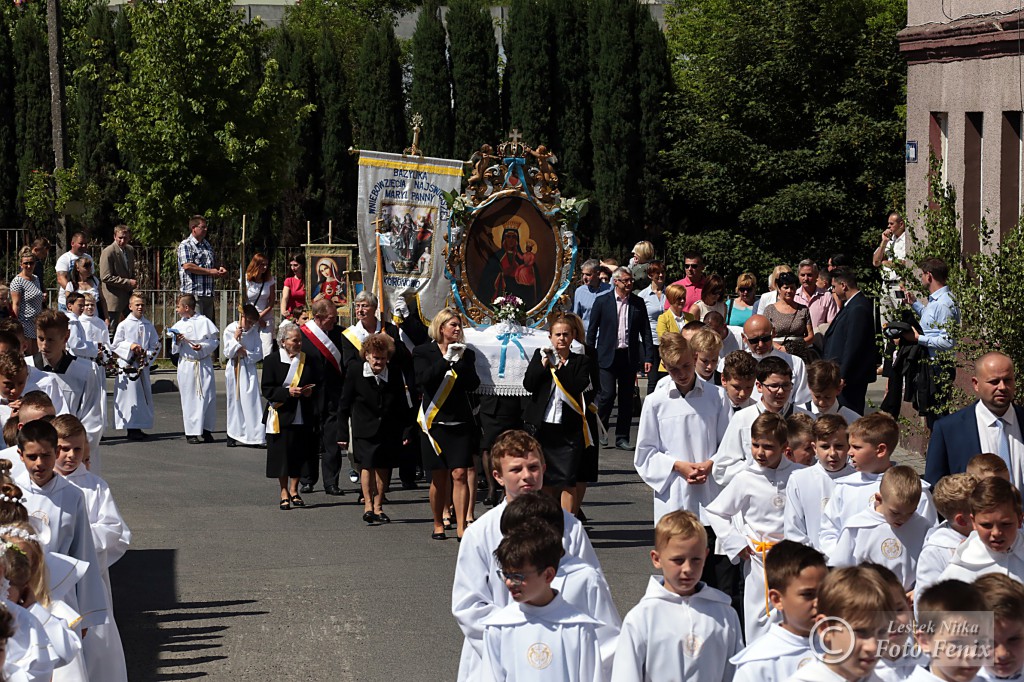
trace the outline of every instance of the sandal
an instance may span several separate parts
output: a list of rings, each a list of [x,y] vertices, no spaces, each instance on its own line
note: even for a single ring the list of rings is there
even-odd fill
[[[305,505],[303,500],[298,494],[291,496],[290,503],[291,501],[292,506],[297,507],[304,507]]]
[[[291,504],[290,499],[284,498],[280,500],[279,509],[282,510],[291,510]]]
[[[454,524],[453,524],[451,519],[447,517],[442,517],[442,525],[445,531],[456,529]]]

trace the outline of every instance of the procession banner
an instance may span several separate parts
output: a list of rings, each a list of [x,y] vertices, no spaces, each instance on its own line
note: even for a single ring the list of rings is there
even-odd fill
[[[444,306],[452,288],[444,276],[445,260],[443,256],[450,212],[441,191],[458,192],[461,188],[464,163],[459,160],[408,156],[379,152],[361,151],[359,161],[359,183],[358,244],[364,283],[382,298],[382,313],[391,313],[396,297],[404,297],[413,311],[413,300],[418,300],[421,317],[427,321]]]

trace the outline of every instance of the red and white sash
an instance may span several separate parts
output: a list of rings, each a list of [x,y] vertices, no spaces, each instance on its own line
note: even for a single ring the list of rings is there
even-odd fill
[[[327,335],[313,320],[309,320],[300,328],[305,337],[317,348],[327,361],[331,363],[336,370],[341,374],[341,355],[340,351]]]

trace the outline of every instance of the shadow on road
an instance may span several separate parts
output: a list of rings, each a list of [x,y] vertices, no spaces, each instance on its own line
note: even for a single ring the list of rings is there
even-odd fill
[[[115,613],[127,658],[129,679],[158,681],[187,680],[206,677],[208,673],[194,667],[228,658],[217,653],[231,624],[189,625],[197,621],[216,621],[241,617],[265,615],[266,611],[244,610],[237,608],[257,603],[256,599],[178,603],[176,595],[175,550],[130,550],[111,570]]]

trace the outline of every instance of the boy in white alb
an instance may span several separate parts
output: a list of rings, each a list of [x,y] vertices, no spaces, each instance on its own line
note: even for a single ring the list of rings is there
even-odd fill
[[[835,569],[823,581],[818,592],[813,639],[820,641],[822,653],[817,654],[814,660],[801,667],[787,679],[792,682],[881,682],[874,670],[879,656],[879,641],[886,639],[891,615],[895,611],[891,591],[877,573],[869,568],[859,566]]]
[[[17,359],[14,364],[8,364],[8,371],[13,373],[9,376],[0,373],[0,424],[6,423],[13,411],[17,409],[21,396],[33,391],[41,391],[50,398],[58,414],[68,412],[55,376],[37,369],[27,362],[21,350],[21,344],[15,335],[5,331],[0,331],[0,355],[8,354]],[[26,373],[22,376],[22,367]]]
[[[102,390],[101,417],[105,428],[107,421],[106,378],[105,370],[98,360],[105,352],[110,343],[110,337],[103,322],[86,317],[87,295],[76,292],[68,292],[66,314],[69,319],[69,337],[67,349],[72,355],[90,362],[90,366]],[[93,321],[99,322],[103,333],[97,334]]]
[[[245,304],[238,321],[227,325],[222,335],[222,346],[225,357],[228,358],[225,379],[227,402],[227,446],[232,447],[238,444],[253,446],[263,445],[266,441],[266,428],[262,421],[263,404],[257,363],[263,359],[263,346],[258,327],[259,311],[251,304]]]
[[[840,535],[836,548],[830,556],[830,563],[834,566],[858,565],[867,562],[885,566],[893,572],[907,593],[912,592],[916,581],[917,561],[928,533],[934,525],[918,514],[917,509],[922,492],[920,476],[909,466],[894,466],[885,473],[871,507],[855,514],[848,520]]]
[[[812,431],[817,463],[804,469],[794,472],[787,490],[787,499],[784,522],[784,532],[786,539],[818,548],[820,539],[821,515],[833,492],[836,480],[854,472],[848,461],[848,451],[849,445],[846,422],[840,415],[828,414],[819,417],[814,423]]]
[[[548,524],[533,521],[504,537],[495,552],[501,575],[513,602],[491,613],[483,619],[483,661],[478,679],[488,682],[599,682],[607,679],[602,672],[600,648],[596,634],[599,623],[571,605],[551,588],[563,550],[562,539]]]
[[[788,437],[785,418],[778,414],[765,412],[755,420],[750,431],[752,460],[747,467],[737,473],[717,498],[706,507],[707,517],[721,544],[722,553],[735,564],[742,563],[745,576],[744,601],[745,639],[750,643],[769,628],[771,613],[765,586],[764,557],[772,546],[783,539],[786,492],[791,474],[802,467],[783,457]]]
[[[117,356],[119,371],[115,380],[114,425],[115,429],[127,429],[129,440],[143,440],[148,436],[142,430],[152,428],[154,420],[154,407],[150,376],[150,365],[160,351],[160,338],[153,325],[145,316],[145,299],[139,295],[132,295],[129,302],[129,314],[118,324],[113,341],[114,352]]]
[[[828,556],[834,551],[840,533],[851,517],[867,508],[873,503],[884,473],[893,466],[891,456],[899,441],[899,427],[891,416],[883,412],[877,412],[860,418],[848,428],[851,463],[857,472],[836,480],[836,486],[822,516],[820,550]],[[923,490],[917,512],[933,526],[936,522],[936,514],[926,483],[922,482]]]
[[[93,362],[75,357],[66,351],[69,334],[69,319],[64,313],[49,309],[41,312],[36,319],[38,353],[26,359],[37,368],[50,374],[57,383],[68,411],[78,417],[88,433],[94,467],[98,472],[101,467],[99,455],[100,443],[104,429],[102,404],[105,399],[105,388],[98,379],[92,368]]]
[[[184,429],[188,444],[199,444],[203,442],[213,442],[213,432],[216,422],[216,388],[212,357],[218,345],[218,330],[211,320],[195,311],[196,301],[192,294],[184,294],[178,297],[177,312],[181,317],[167,333],[173,338],[172,353],[178,354],[177,379],[183,414]]]
[[[773,609],[781,615],[781,622],[773,624],[761,637],[751,643],[730,660],[736,667],[734,682],[783,682],[800,668],[813,660],[809,639],[810,632],[814,624],[815,606],[820,585],[828,573],[825,557],[812,547],[783,539],[766,554],[765,567],[769,596]]]
[[[731,414],[728,398],[722,389],[699,377],[695,371],[695,355],[681,334],[670,332],[663,334],[659,347],[662,362],[672,382],[670,386],[661,386],[644,401],[641,413],[634,462],[638,474],[654,491],[654,525],[666,514],[681,509],[698,514],[717,494],[718,488],[711,477],[712,458],[727,428]]]
[[[33,526],[37,529],[40,543],[45,550],[65,554],[89,564],[83,576],[66,598],[69,606],[81,615],[80,627],[83,633],[83,642],[87,641],[87,629],[108,623],[107,601],[84,495],[81,490],[54,473],[58,438],[53,425],[39,419],[24,424],[18,434],[18,452],[26,470],[14,479],[23,492],[23,502]]]
[[[726,355],[722,362],[721,375],[721,385],[730,401],[733,414],[758,402],[751,397],[756,381],[756,374],[757,362],[752,355],[741,350],[735,350]]]
[[[878,574],[889,590],[895,611],[890,615],[892,624],[888,629],[884,643],[880,645],[879,660],[874,673],[885,682],[902,682],[911,676],[917,666],[925,662],[919,648],[913,645],[911,638],[913,623],[912,601],[908,598],[908,594],[899,578],[888,568],[876,563],[868,563],[863,566]]]
[[[108,616],[106,623],[92,627],[83,643],[85,662],[91,679],[100,679],[112,682],[127,682],[127,673],[123,647],[113,615],[112,596],[108,568],[124,555],[131,541],[131,534],[116,505],[107,483],[81,465],[88,447],[80,422],[73,415],[62,415],[54,419],[53,425],[58,435],[58,450],[54,469],[67,481],[80,490],[84,496],[104,589]]]
[[[986,657],[985,646],[967,647],[971,641],[984,641],[993,635],[987,626],[991,621],[978,612],[986,611],[985,600],[979,589],[971,584],[956,580],[944,580],[926,589],[917,599],[917,641],[923,653],[928,656],[927,667],[920,666],[906,679],[911,682],[981,682],[978,674]]]
[[[544,459],[539,443],[525,431],[511,430],[500,435],[491,448],[493,475],[506,492],[505,499],[467,528],[459,548],[452,591],[452,612],[465,636],[459,667],[458,681],[475,681],[480,679],[483,656],[483,619],[510,603],[509,591],[496,577],[495,572],[499,567],[494,557],[494,551],[502,540],[501,520],[508,503],[524,492],[543,490]],[[564,512],[563,548],[566,556],[575,556],[600,571],[600,565],[584,528],[574,516]]]
[[[19,401],[20,407],[16,416],[18,428],[29,422],[46,417],[52,418],[56,415],[51,401],[47,395],[41,391],[32,391],[25,394]],[[26,474],[26,469],[19,455],[15,433],[14,444],[0,451],[0,459],[5,459],[11,462],[10,477],[15,480]]]
[[[992,612],[994,621],[993,661],[979,670],[979,677],[988,682],[997,682],[1007,680],[1020,681],[1024,665],[1024,585],[1008,576],[997,574],[988,574],[977,579],[974,584],[981,594],[985,604],[985,610]]]
[[[830,360],[816,360],[807,366],[807,374],[808,386],[812,399],[803,405],[816,419],[821,415],[830,414],[837,414],[843,417],[847,424],[851,424],[862,416],[851,409],[839,404],[838,397],[844,386],[838,363]]]
[[[959,545],[949,563],[940,576],[940,582],[953,579],[972,583],[976,578],[989,573],[1001,573],[1024,583],[1024,538],[1018,533],[1023,520],[1020,492],[1010,483],[1002,478],[991,477],[978,482],[969,498],[973,531],[965,541]]]
[[[612,682],[654,682],[662,680],[684,680],[688,682],[732,682],[734,669],[730,659],[742,646],[741,626],[728,596],[700,581],[708,550],[705,530],[699,518],[691,512],[682,510],[668,513],[660,519],[655,530],[655,547],[651,552],[652,564],[663,576],[651,576],[644,598],[626,615],[618,641],[611,678]]]
[[[945,520],[932,530],[926,538],[918,560],[915,587],[915,591],[920,592],[937,581],[949,563],[960,544],[967,539],[973,529],[970,508],[969,497],[977,483],[977,479],[969,473],[960,473],[946,476],[937,481],[933,489],[933,502],[937,511]]]
[[[793,372],[790,366],[783,360],[772,355],[758,362],[755,387],[759,392],[759,402],[734,414],[713,458],[713,475],[717,484],[722,487],[727,486],[734,476],[748,465],[751,449],[750,429],[755,420],[761,415],[767,413],[781,414],[785,418],[796,412],[807,412],[803,408],[795,406],[790,402],[793,389]]]

